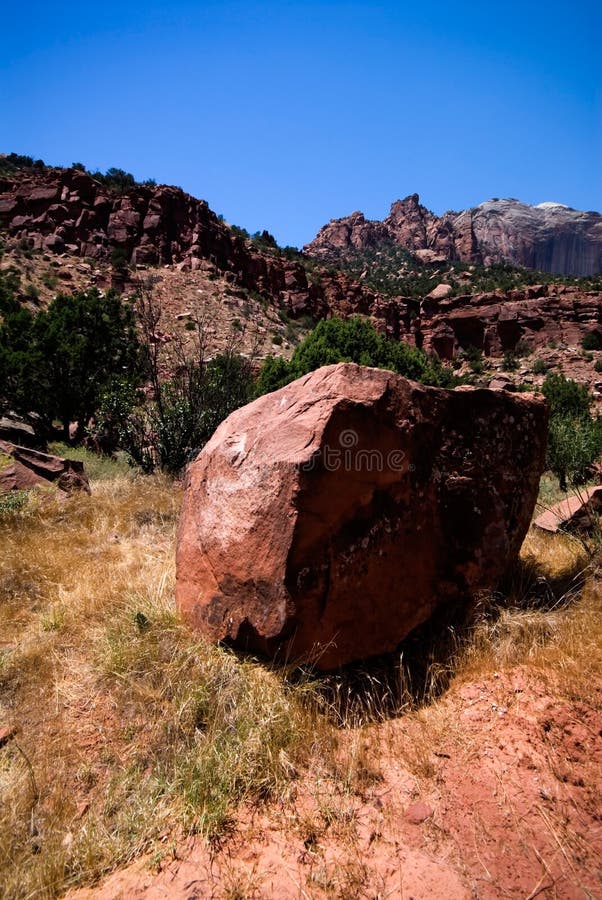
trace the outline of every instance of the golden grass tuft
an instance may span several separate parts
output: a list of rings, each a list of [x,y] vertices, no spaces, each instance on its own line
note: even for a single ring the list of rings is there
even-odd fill
[[[275,672],[197,639],[176,617],[173,606],[175,526],[181,489],[161,477],[105,476],[93,484],[92,496],[32,500],[25,509],[0,518],[0,543],[3,561],[0,580],[0,725],[17,725],[19,734],[0,751],[0,879],[4,898],[58,896],[71,885],[92,881],[144,851],[153,850],[158,860],[184,832],[198,831],[211,838],[225,832],[240,800],[286,794],[300,758],[311,754],[313,730],[305,708]]]

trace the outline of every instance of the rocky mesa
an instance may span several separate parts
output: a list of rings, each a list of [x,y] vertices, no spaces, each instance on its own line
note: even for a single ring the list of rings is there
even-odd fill
[[[173,186],[139,184],[119,192],[112,191],[88,173],[76,168],[65,169],[44,167],[39,169],[26,168],[0,177],[0,230],[8,241],[17,242],[30,250],[58,256],[76,257],[109,263],[117,251],[122,261],[137,268],[168,266],[184,273],[200,270],[217,272],[238,288],[259,293],[294,316],[307,315],[320,318],[339,306],[348,306],[361,311],[375,301],[376,294],[341,272],[322,269],[309,272],[298,253],[294,258],[259,248],[216,215],[204,200],[199,200]]]

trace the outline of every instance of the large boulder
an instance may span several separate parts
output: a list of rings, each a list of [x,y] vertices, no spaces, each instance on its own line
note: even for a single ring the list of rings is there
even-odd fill
[[[545,401],[529,396],[469,388],[447,390],[425,387],[389,372],[346,363],[322,368],[236,411],[222,424],[188,470],[177,548],[177,604],[192,625],[211,639],[288,660],[311,660],[323,670],[393,650],[414,627],[428,619],[439,605],[466,601],[478,591],[492,587],[519,549],[531,520],[545,455],[547,412]]]

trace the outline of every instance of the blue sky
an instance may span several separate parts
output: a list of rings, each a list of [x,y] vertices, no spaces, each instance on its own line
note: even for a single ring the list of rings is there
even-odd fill
[[[602,83],[599,40],[602,33],[602,5],[596,0],[486,3],[460,2],[240,2],[175,2],[31,3],[4,8],[0,41],[0,150],[33,154],[54,165],[83,161],[89,168],[122,167],[141,177],[178,185],[209,202],[215,211],[252,231],[268,228],[282,244],[303,245],[327,220],[361,209],[368,217],[383,218],[394,200],[416,191],[434,212],[464,208],[493,197],[515,197],[530,203],[554,200],[582,209],[602,209]]]

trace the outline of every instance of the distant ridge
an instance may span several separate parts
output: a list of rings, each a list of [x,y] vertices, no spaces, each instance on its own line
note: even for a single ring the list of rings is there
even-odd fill
[[[439,218],[420,203],[418,193],[392,204],[389,216],[382,221],[366,220],[361,212],[356,212],[347,217],[333,220],[322,228],[314,240],[304,248],[309,255],[327,260],[332,253],[350,255],[355,250],[374,248],[385,242],[393,242],[426,262],[450,260],[489,266],[498,262],[560,275],[589,276],[602,273],[602,214],[595,212],[580,212],[560,203],[547,200],[533,207],[514,199],[493,199],[461,212],[448,212]]]

